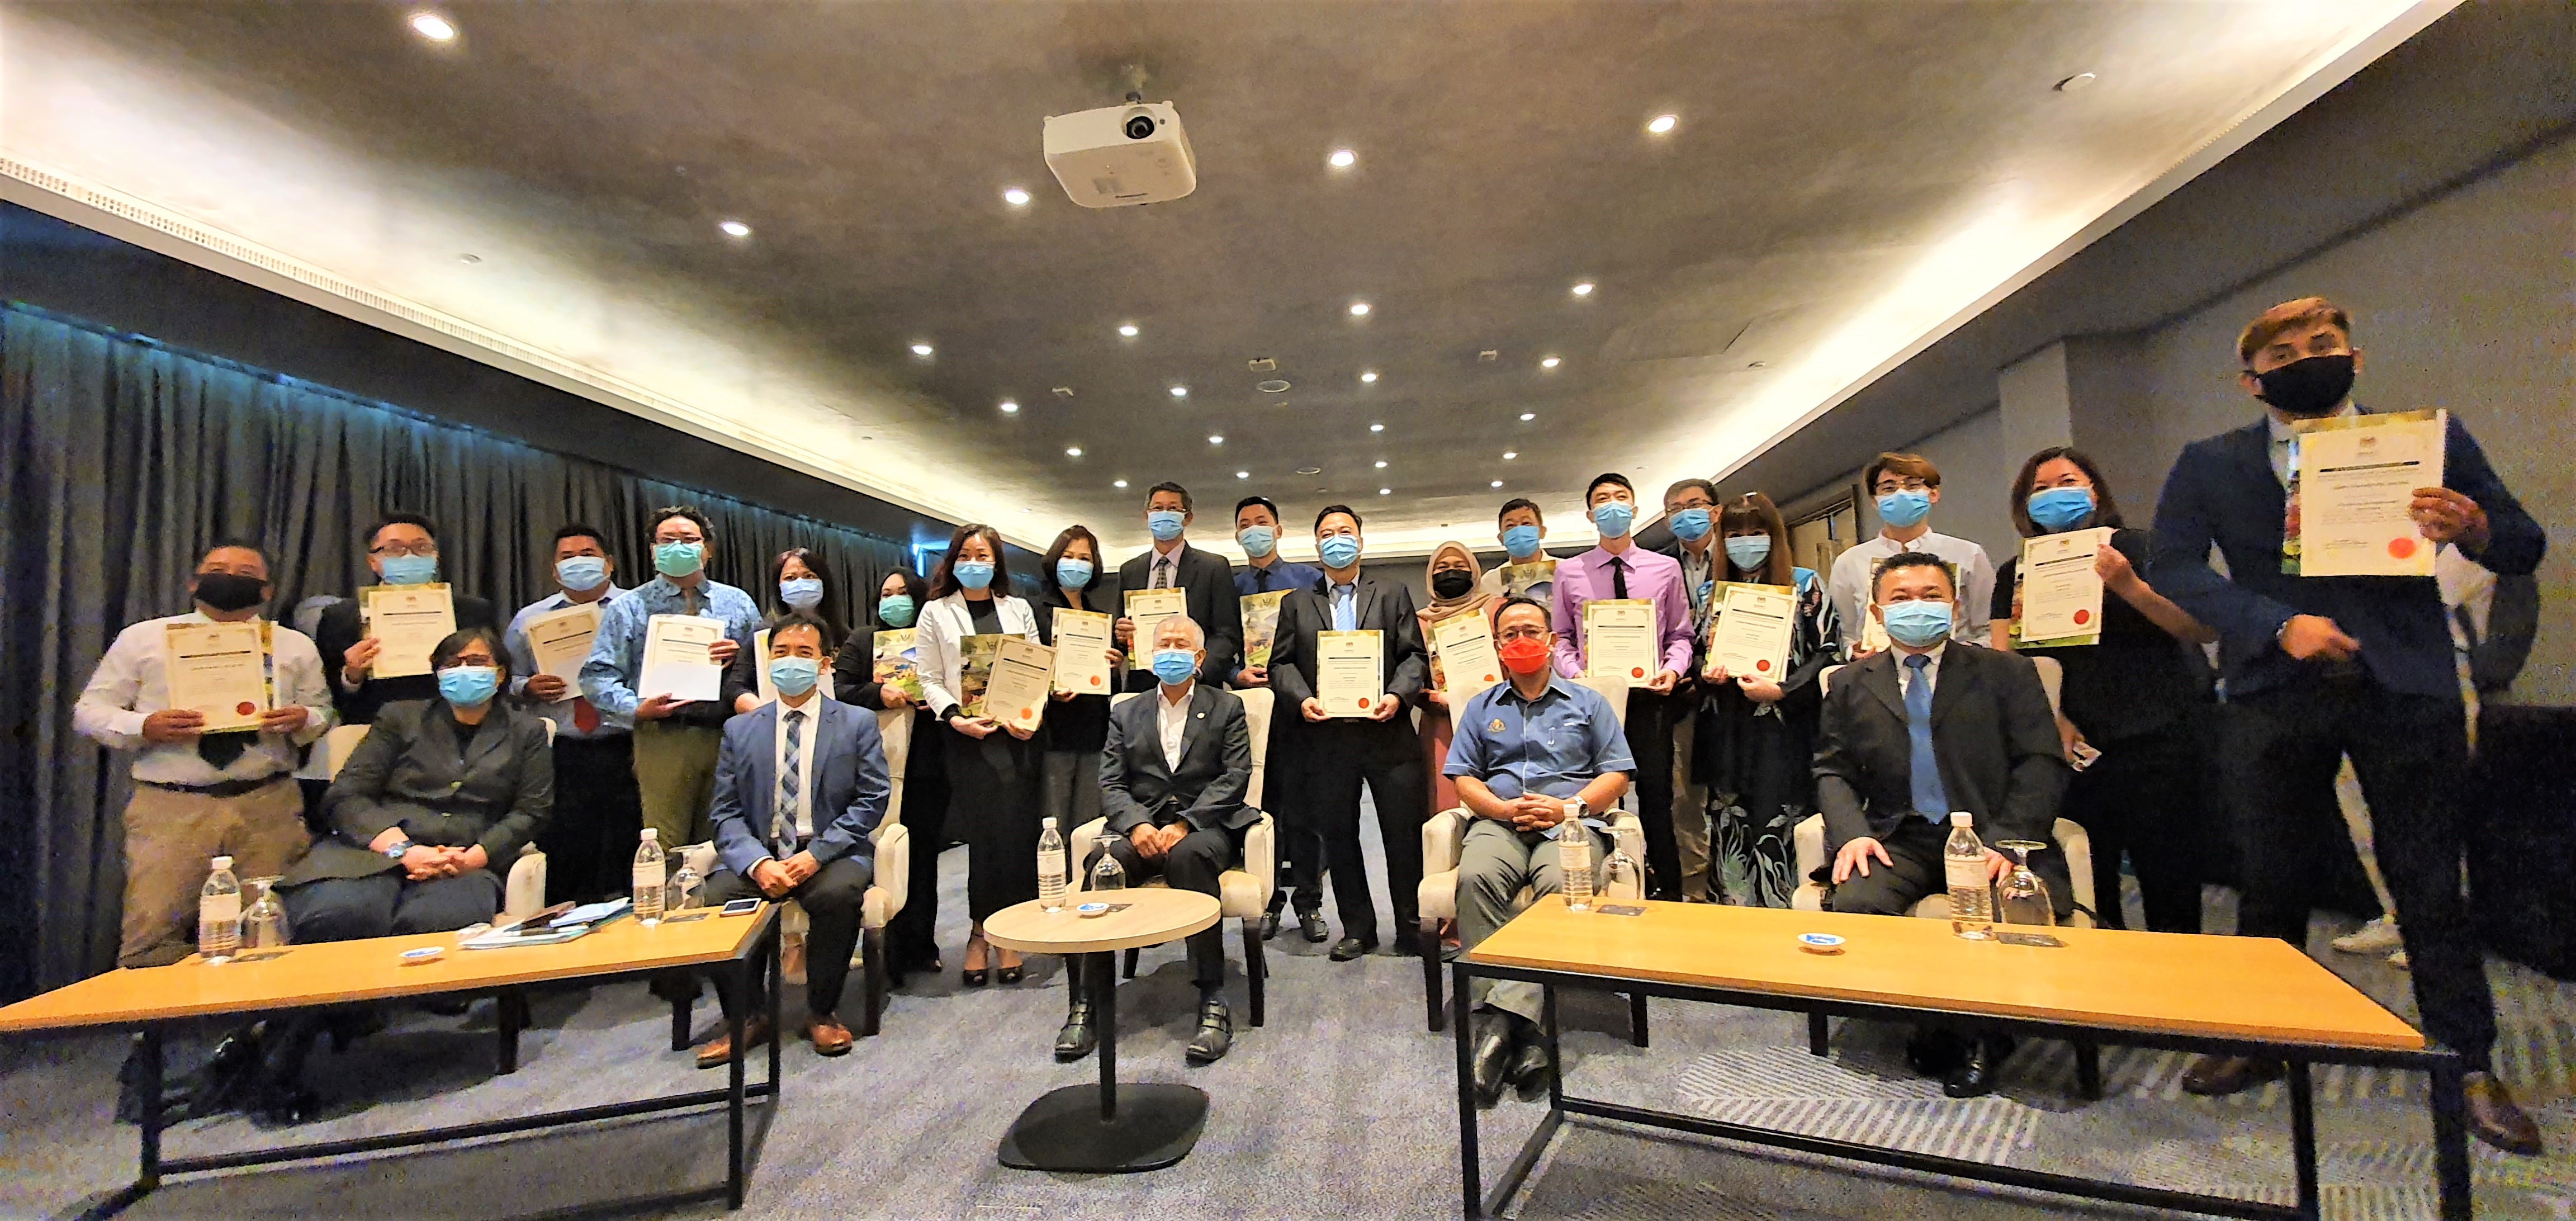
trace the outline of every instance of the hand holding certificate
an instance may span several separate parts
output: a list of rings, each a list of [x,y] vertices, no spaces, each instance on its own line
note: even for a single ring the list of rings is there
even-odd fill
[[[380,649],[369,670],[371,677],[390,678],[432,674],[430,659],[437,644],[457,630],[450,588],[444,582],[415,585],[378,585],[367,588],[361,594],[361,615],[368,636],[380,642]]]
[[[1383,648],[1380,630],[1318,631],[1315,698],[1329,718],[1372,718],[1383,693],[1382,674]]]
[[[1646,599],[1599,599],[1586,602],[1582,609],[1587,674],[1625,680],[1632,688],[1648,685],[1659,672],[1656,603]]]
[[[1125,591],[1126,617],[1132,621],[1134,635],[1130,650],[1130,671],[1150,671],[1155,636],[1163,622],[1186,613],[1186,591],[1176,588]]]
[[[2109,543],[2113,532],[2108,526],[2026,538],[2016,575],[2019,609],[2016,647],[2064,647],[2099,644],[2105,585],[2096,568],[2098,548]]]
[[[985,714],[1023,736],[1039,727],[1054,679],[1056,650],[1016,636],[1003,635],[997,644],[984,694]]]
[[[1108,694],[1114,691],[1109,656],[1114,620],[1109,614],[1059,607],[1052,616],[1052,630],[1055,641],[1053,686],[1057,691],[1078,694]]]
[[[2432,576],[2436,546],[2426,538],[2414,512],[2415,489],[2440,486],[2444,473],[2447,419],[2444,411],[2364,415],[2296,421],[2292,466],[2292,504],[2284,540],[2284,570],[2303,576]]]
[[[1723,669],[1730,677],[1758,679],[1776,684],[1784,677],[1796,622],[1795,590],[1749,583],[1727,583],[1721,586],[1723,601],[1709,633],[1708,664],[1711,669]]]
[[[601,602],[574,605],[531,617],[523,629],[539,673],[563,679],[567,688],[561,699],[571,700],[580,694],[578,687],[579,671],[589,655],[601,618]]]
[[[270,704],[266,623],[254,620],[241,622],[173,623],[166,628],[167,663],[164,669],[170,709],[197,711],[202,715],[200,730],[210,733],[258,728]]]
[[[873,679],[883,687],[901,691],[912,704],[919,705],[924,698],[917,666],[917,629],[884,629],[876,630],[873,640]]]
[[[723,667],[714,661],[709,648],[726,635],[723,621],[702,616],[665,614],[650,616],[637,692],[644,700],[664,695],[680,701],[713,700],[720,698]]]
[[[1441,666],[1442,692],[1453,715],[1472,697],[1502,680],[1502,672],[1487,618],[1482,611],[1472,611],[1438,621],[1432,625],[1432,646]]]

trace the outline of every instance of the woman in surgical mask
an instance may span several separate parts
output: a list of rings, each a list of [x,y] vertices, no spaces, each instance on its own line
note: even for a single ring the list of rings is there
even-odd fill
[[[910,693],[918,684],[917,608],[926,603],[927,583],[914,571],[898,568],[887,573],[873,596],[864,604],[867,620],[848,637],[832,663],[840,700],[873,710],[898,712],[909,709],[913,717],[902,773],[904,795],[899,816],[920,848],[911,853],[908,896],[904,907],[887,926],[890,975],[898,982],[913,970],[934,973],[944,968],[935,937],[938,902],[938,861],[941,849],[950,842],[946,826],[951,794],[947,762],[950,733],[925,704]]]
[[[1439,543],[1426,565],[1425,581],[1430,600],[1416,612],[1424,645],[1432,648],[1435,626],[1461,615],[1484,614],[1489,622],[1501,596],[1484,591],[1481,566],[1471,550],[1457,540]],[[1421,714],[1417,728],[1432,781],[1429,806],[1424,817],[1460,806],[1453,779],[1443,774],[1453,735],[1453,720],[1445,696],[1445,670],[1435,648],[1430,659],[1432,682],[1418,698]]]
[[[842,600],[823,560],[808,548],[794,547],[781,552],[773,562],[766,617],[773,621],[799,611],[822,618],[832,631],[832,639],[847,641],[850,637],[842,621]],[[736,714],[747,712],[764,701],[761,682],[768,659],[765,628],[755,637],[755,647],[740,651],[725,677],[724,698]],[[823,675],[822,684],[827,697],[836,693],[835,679],[841,674],[836,657],[834,667]]]
[[[2103,585],[2099,620],[2061,645],[2023,639],[2019,556],[2005,561],[1998,570],[1993,605],[1992,645],[2056,659],[2061,667],[2059,731],[2071,762],[2082,760],[2061,811],[2089,831],[2099,920],[2107,927],[2127,927],[2120,887],[2124,851],[2135,869],[2146,927],[2153,932],[2200,932],[2199,818],[2206,765],[2194,715],[2204,702],[2186,650],[2215,636],[2150,585],[2143,574],[2150,560],[2150,532],[2126,527],[2099,467],[2080,450],[2052,446],[2029,457],[2010,486],[2011,517],[2024,538],[2097,530],[2091,570]]]
[[[980,696],[998,637],[1011,634],[1041,644],[1035,615],[1027,602],[1011,594],[1005,546],[996,528],[970,523],[956,530],[929,589],[930,603],[919,612],[917,669],[926,705],[944,724],[936,733],[947,753],[951,794],[947,832],[968,844],[970,936],[961,969],[965,986],[983,987],[991,974],[1007,985],[1019,982],[1023,970],[1018,953],[987,944],[981,924],[994,911],[1038,897],[1035,849],[1040,836],[1042,750],[1034,740],[1038,732],[980,713],[969,716],[965,703]]]
[[[1061,833],[1070,841],[1072,830],[1102,816],[1099,766],[1109,718],[1109,692],[1095,694],[1056,693],[1042,729],[1042,816],[1055,818]],[[1117,616],[1102,568],[1097,537],[1083,525],[1071,525],[1058,535],[1040,563],[1041,589],[1034,608],[1042,641],[1055,648],[1057,613],[1076,610]],[[1106,650],[1114,675],[1123,671],[1124,654],[1113,646]]]
[[[1683,887],[1686,898],[1785,908],[1799,881],[1793,874],[1792,828],[1813,809],[1812,762],[1821,706],[1821,673],[1838,660],[1839,623],[1832,601],[1816,571],[1793,564],[1785,520],[1766,495],[1754,491],[1724,504],[1716,517],[1724,554],[1722,580],[1795,590],[1796,620],[1784,669],[1780,675],[1732,674],[1712,663],[1702,674],[1703,709],[1692,753],[1693,779],[1708,789],[1710,826],[1706,864],[1693,860],[1685,838]],[[1722,592],[1711,596],[1712,616],[1723,602]]]

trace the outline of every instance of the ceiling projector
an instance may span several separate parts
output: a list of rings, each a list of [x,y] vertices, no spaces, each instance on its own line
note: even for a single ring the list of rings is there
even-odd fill
[[[1150,104],[1131,99],[1127,104],[1047,117],[1043,125],[1043,151],[1050,170],[1075,203],[1092,209],[1172,201],[1193,193],[1196,185],[1195,160],[1174,106],[1169,102]]]

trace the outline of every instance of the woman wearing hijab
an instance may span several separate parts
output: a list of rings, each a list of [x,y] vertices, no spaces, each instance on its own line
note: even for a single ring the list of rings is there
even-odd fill
[[[1683,877],[1684,898],[1786,908],[1795,889],[1792,829],[1813,807],[1812,763],[1821,705],[1821,672],[1838,661],[1839,619],[1815,571],[1793,565],[1784,519],[1768,497],[1755,491],[1724,505],[1717,522],[1725,553],[1723,580],[1795,589],[1797,616],[1784,677],[1775,682],[1749,675],[1733,675],[1713,663],[1702,673],[1703,709],[1693,755],[1696,782],[1706,785],[1714,831],[1707,877]]]
[[[1462,543],[1447,540],[1438,545],[1426,564],[1426,584],[1432,600],[1416,612],[1425,646],[1430,645],[1435,625],[1459,615],[1479,612],[1489,617],[1500,599],[1496,594],[1479,592],[1482,568],[1471,551]],[[1432,778],[1429,815],[1457,807],[1459,802],[1453,780],[1444,773],[1454,724],[1443,693],[1444,673],[1436,651],[1431,658],[1432,683],[1420,695],[1422,713],[1418,729]]]

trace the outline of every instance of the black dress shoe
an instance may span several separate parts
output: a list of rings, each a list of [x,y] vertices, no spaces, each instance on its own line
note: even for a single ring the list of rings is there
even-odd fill
[[[1319,911],[1310,910],[1298,912],[1297,919],[1301,934],[1306,942],[1319,944],[1325,942],[1329,936],[1327,924]]]
[[[1260,922],[1259,933],[1261,940],[1266,941],[1274,939],[1278,931],[1280,913],[1275,910],[1265,912]]]
[[[2181,1085],[2185,1092],[2196,1096],[2211,1097],[2231,1095],[2260,1084],[2281,1078],[2286,1073],[2286,1065],[2278,1060],[2214,1054],[2201,1056],[2184,1075]]]
[[[1490,1011],[1477,1013],[1471,1053],[1472,1079],[1477,1105],[1490,1108],[1498,1102],[1511,1056],[1512,1042],[1504,1016]]]
[[[2489,1073],[2481,1071],[2467,1073],[2463,1081],[2469,1130],[2481,1141],[2503,1152],[2524,1156],[2539,1156],[2543,1151],[2542,1137],[2535,1124],[2516,1104],[2506,1087]]]
[[[1526,1094],[1536,1091],[1543,1091],[1548,1080],[1551,1060],[1543,1043],[1531,1031],[1524,1042],[1520,1042],[1508,1068],[1508,1076],[1516,1088]]]
[[[1365,940],[1355,937],[1345,937],[1333,947],[1329,954],[1330,961],[1345,962],[1358,959],[1377,948],[1377,943],[1373,940]]]
[[[1186,1049],[1185,1058],[1189,1064],[1205,1065],[1222,1058],[1230,1050],[1232,1025],[1228,1007],[1222,998],[1207,997],[1200,1004],[1198,1029]]]
[[[1075,1002],[1069,1009],[1067,1020],[1058,1035],[1054,1045],[1055,1058],[1060,1062],[1074,1062],[1086,1057],[1096,1049],[1097,1037],[1092,1023],[1091,1008],[1089,1002]]]
[[[1964,1061],[1944,1079],[1943,1093],[1950,1098],[1970,1098],[1984,1096],[1993,1092],[2004,1062],[2009,1056],[2015,1044],[2007,1036],[1985,1036],[1976,1040]]]
[[[1959,1067],[1966,1057],[1967,1049],[1959,1035],[1947,1030],[1932,1028],[1917,1028],[1910,1034],[1905,1047],[1905,1055],[1908,1066],[1924,1077],[1939,1079],[1946,1078]]]

